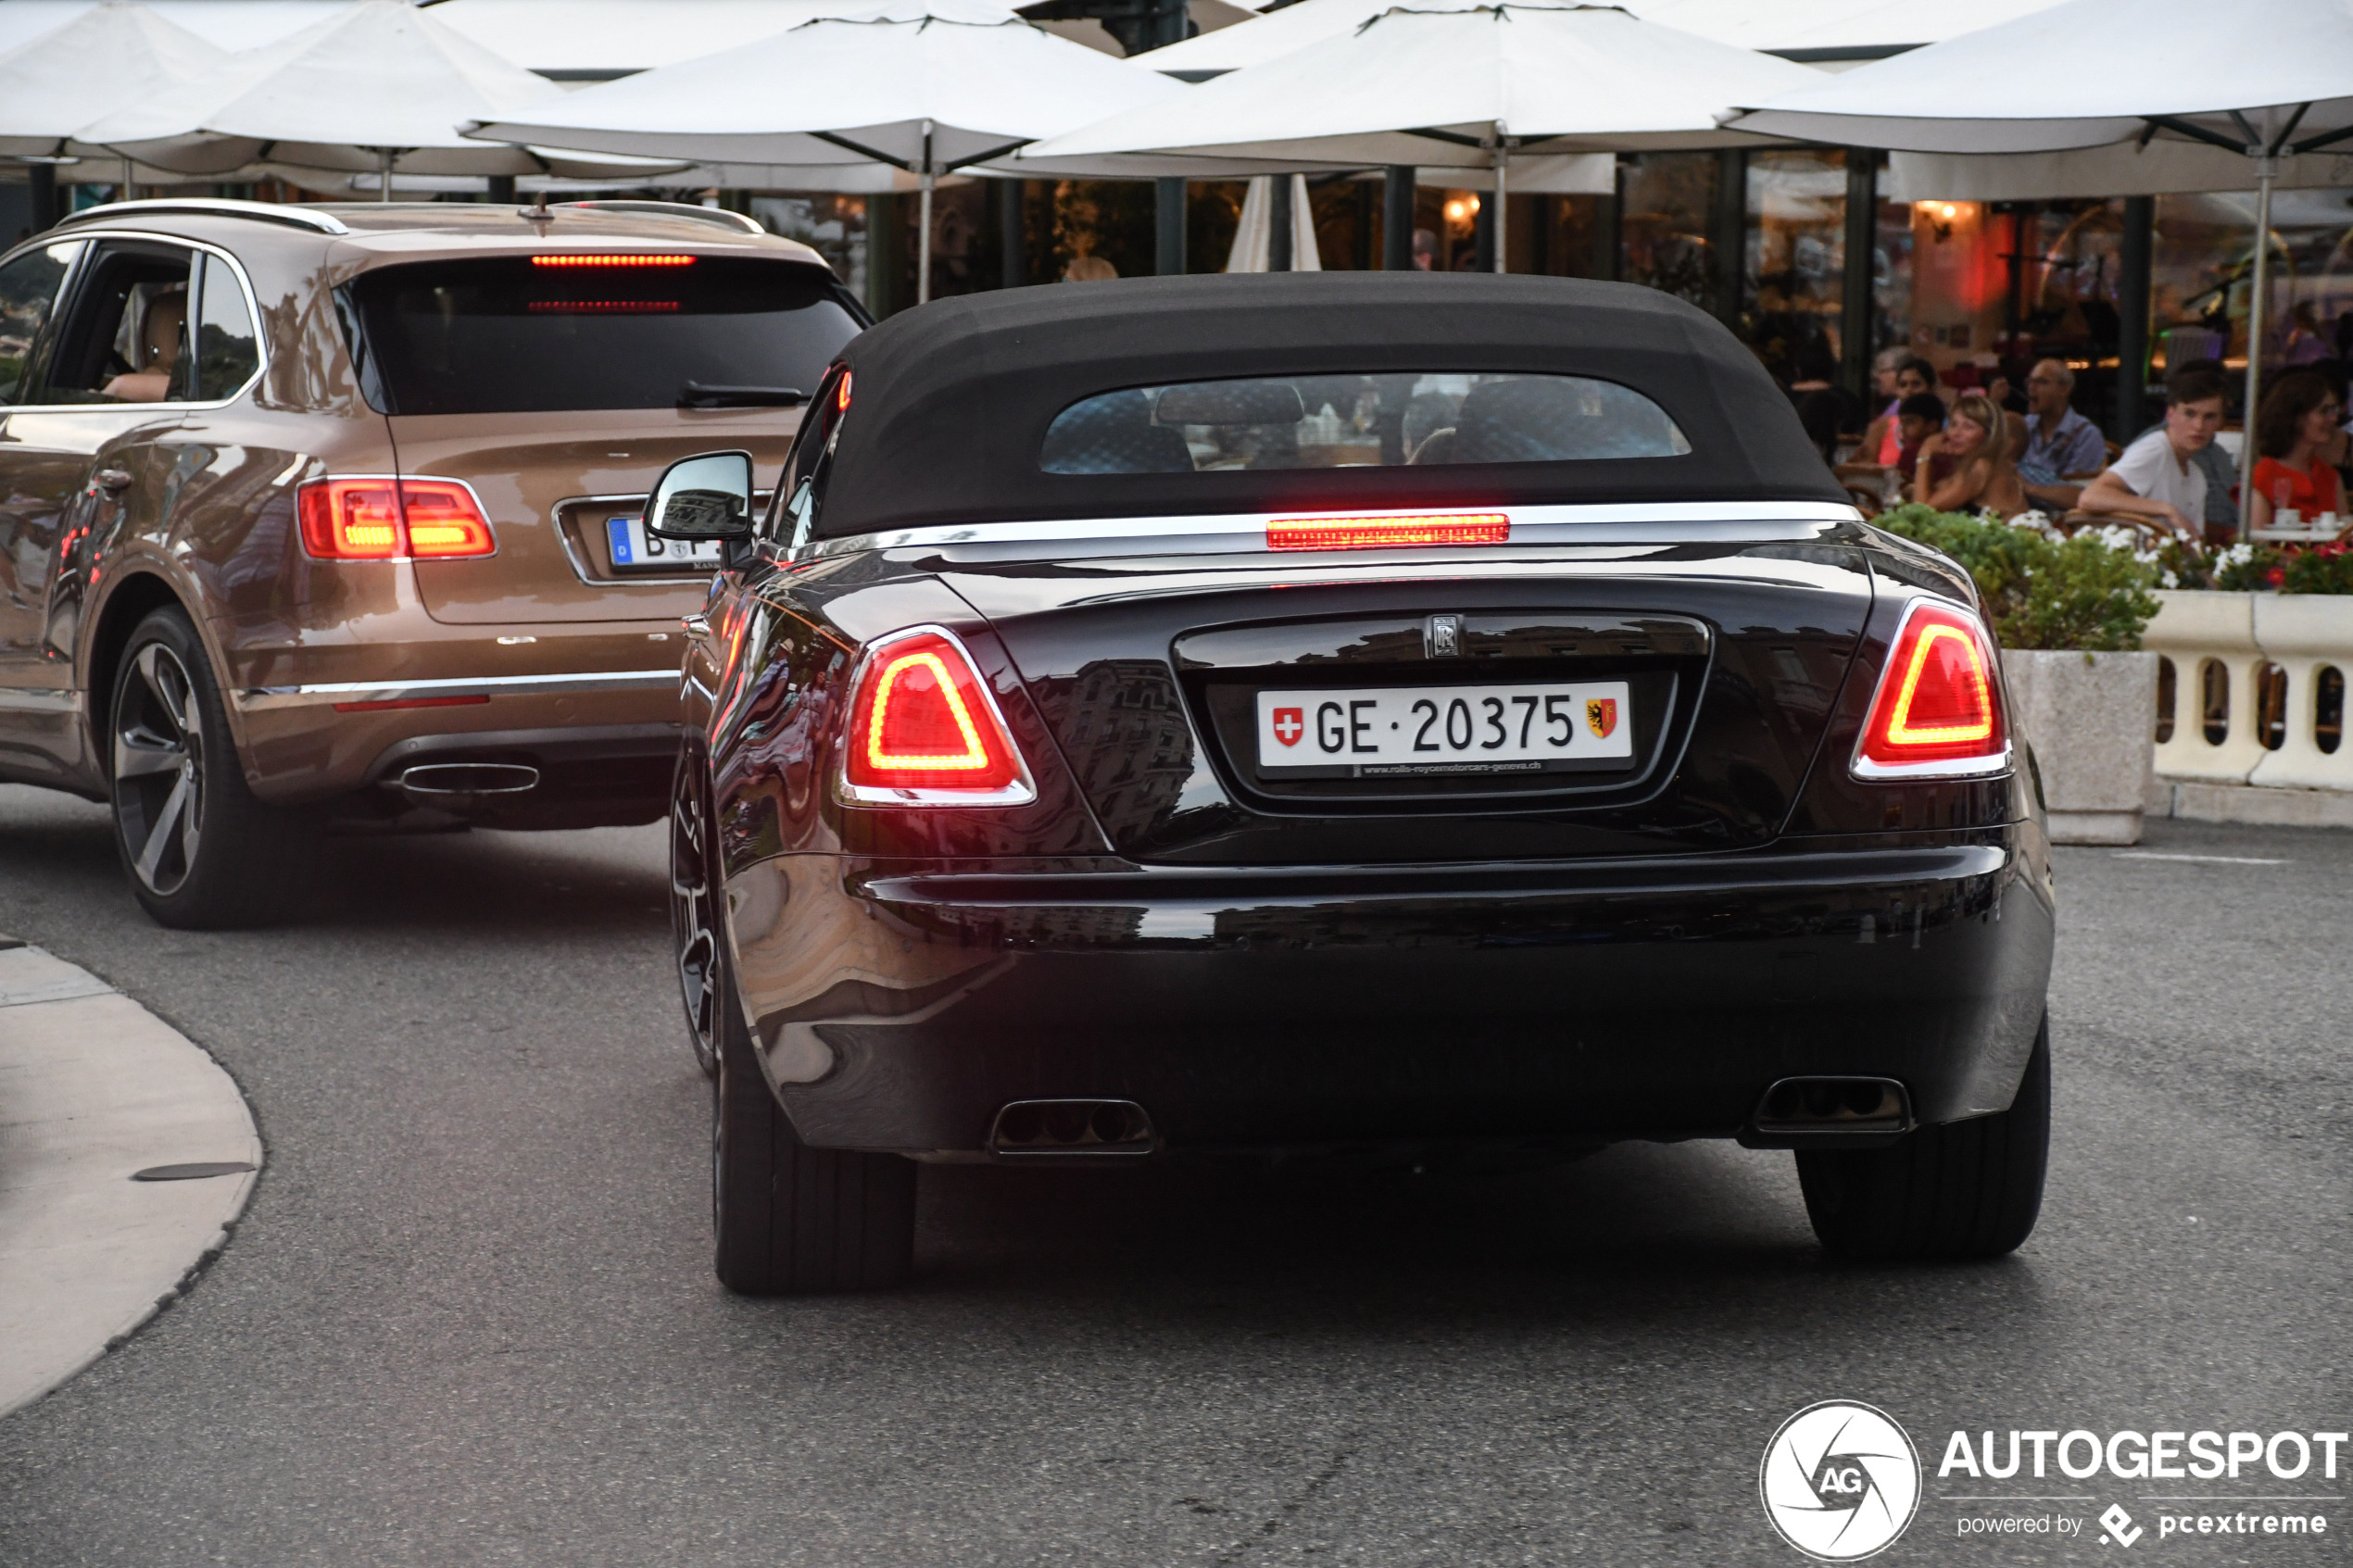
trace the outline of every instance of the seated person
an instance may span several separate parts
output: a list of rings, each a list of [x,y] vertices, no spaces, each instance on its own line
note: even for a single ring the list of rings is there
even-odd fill
[[[2169,404],[2164,424],[2136,439],[2113,464],[2084,487],[2078,504],[2082,509],[2098,514],[2132,516],[2160,522],[2193,541],[2206,532],[2209,490],[2208,471],[2194,458],[2211,447],[2221,424],[2228,387],[2222,371],[2209,363],[2185,365],[2168,379]]]
[[[2034,364],[2026,382],[2029,420],[2026,449],[2017,465],[2030,501],[2055,514],[2072,508],[2080,499],[2082,481],[2096,474],[2105,464],[2106,445],[2096,426],[2070,407],[2076,377],[2065,361],[2047,357]]]
[[[1908,488],[1926,441],[1944,427],[1945,413],[1944,402],[1931,393],[1921,392],[1908,395],[1898,404],[1894,429],[1900,441],[1892,465],[1902,475]]]
[[[1943,431],[1928,437],[1921,449],[1915,494],[1940,512],[1984,508],[2007,519],[2027,510],[2028,501],[2009,457],[2011,434],[2006,412],[1986,395],[1972,393],[1956,401]],[[1950,472],[1933,481],[1929,478],[1933,460],[1938,455],[1950,458]]]
[[[140,329],[137,366],[132,370],[113,377],[102,390],[104,396],[122,402],[161,402],[171,398],[174,375],[181,354],[187,317],[187,296],[183,288],[153,295],[147,303]]]
[[[1895,368],[1895,395],[1875,420],[1863,427],[1863,438],[1855,447],[1855,462],[1874,463],[1884,469],[1902,467],[1903,433],[1901,429],[1905,401],[1924,395],[1936,398],[1936,367],[1916,355],[1907,355]],[[1944,424],[1944,398],[1937,397],[1937,423]]]
[[[2250,516],[2255,529],[2273,527],[2281,511],[2292,510],[2308,525],[2325,513],[2341,513],[2344,509],[2338,473],[2326,458],[2341,437],[2342,405],[2327,381],[2312,371],[2293,371],[2279,378],[2262,399],[2257,427],[2259,459],[2254,470]]]

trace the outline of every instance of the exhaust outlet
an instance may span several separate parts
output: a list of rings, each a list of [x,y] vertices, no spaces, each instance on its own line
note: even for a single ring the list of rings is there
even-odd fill
[[[1755,1133],[1767,1135],[1882,1135],[1907,1132],[1912,1125],[1907,1095],[1899,1081],[1875,1077],[1816,1076],[1785,1078],[1776,1083],[1764,1094],[1751,1123]]]
[[[1005,1158],[1149,1155],[1157,1148],[1157,1135],[1146,1111],[1133,1101],[1118,1099],[1073,1098],[1012,1101],[1000,1109],[991,1124],[988,1146],[991,1153]]]
[[[435,763],[409,767],[397,777],[397,787],[412,804],[446,808],[473,802],[485,802],[526,794],[536,787],[541,777],[538,769],[525,765],[503,763]]]

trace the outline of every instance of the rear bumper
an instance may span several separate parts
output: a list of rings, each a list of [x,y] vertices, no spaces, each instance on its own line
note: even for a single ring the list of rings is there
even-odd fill
[[[1460,1138],[1741,1136],[1767,1088],[1781,1077],[1843,1073],[1898,1079],[1920,1122],[1948,1122],[2007,1107],[2041,1021],[2054,935],[2046,855],[2034,827],[2025,824],[1935,842],[1899,834],[1733,856],[1581,864],[1355,871],[976,871],[787,854],[752,864],[728,883],[739,980],[764,1066],[801,1137],[818,1147],[976,1152],[999,1107],[1017,1098],[1104,1098],[1136,1101],[1170,1148]]]

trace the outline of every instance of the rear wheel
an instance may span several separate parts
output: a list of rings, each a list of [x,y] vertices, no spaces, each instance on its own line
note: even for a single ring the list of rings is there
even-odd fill
[[[2024,1242],[2037,1222],[2046,1170],[2050,1112],[2049,1045],[2046,1017],[2011,1108],[1999,1114],[1918,1129],[1889,1148],[1862,1151],[1801,1151],[1795,1157],[1809,1219],[1826,1251],[1843,1258],[1887,1261],[1984,1259],[2005,1255]]]
[[[761,1072],[722,943],[713,944],[718,998],[713,1009],[717,1051],[712,1158],[716,1273],[728,1290],[746,1295],[810,1294],[885,1288],[903,1283],[912,1273],[917,1166],[903,1157],[810,1148],[799,1141]]]
[[[721,999],[718,955],[719,926],[709,811],[700,759],[691,748],[682,746],[673,780],[670,822],[671,896],[675,961],[691,1047],[705,1076],[717,1076],[719,1057],[716,1030]]]
[[[201,642],[184,613],[167,607],[141,621],[124,648],[108,709],[110,797],[119,851],[135,894],[151,917],[167,927],[202,929],[263,923],[284,913],[307,890],[315,869],[319,830],[308,815],[272,809],[256,798],[247,786]]]

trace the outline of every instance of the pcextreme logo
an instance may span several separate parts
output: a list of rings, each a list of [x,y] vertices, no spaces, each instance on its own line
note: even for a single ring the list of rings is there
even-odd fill
[[[1767,1446],[1759,1472],[1760,1497],[1768,1520],[1786,1542],[1806,1556],[1823,1562],[1848,1562],[1870,1557],[1894,1542],[1911,1523],[1920,1499],[1922,1467],[1916,1449],[1903,1427],[1877,1408],[1854,1401],[1827,1400],[1805,1408],[1783,1423]]]

